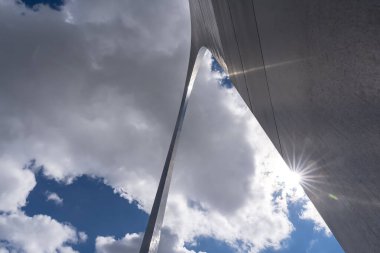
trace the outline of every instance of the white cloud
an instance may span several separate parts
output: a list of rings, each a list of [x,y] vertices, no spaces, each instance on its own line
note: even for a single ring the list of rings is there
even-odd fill
[[[176,168],[173,185],[169,199],[165,224],[176,231],[180,238],[189,241],[200,235],[209,236],[225,241],[236,247],[239,241],[245,243],[246,251],[257,252],[261,249],[268,247],[281,248],[281,242],[289,236],[294,228],[287,218],[287,203],[288,195],[294,192],[290,186],[284,185],[282,178],[289,172],[270,142],[235,90],[216,89],[218,81],[206,70],[210,64],[206,62],[200,72],[194,91],[194,95],[189,106],[188,122],[198,122],[194,125],[185,125],[179,150],[186,150],[186,152],[179,151],[179,157],[175,164]],[[189,208],[189,199],[198,203],[199,208]],[[274,193],[283,190],[283,194],[276,198],[272,197]],[[212,98],[212,103],[206,103],[208,98]]]
[[[117,241],[114,237],[108,236],[107,237],[99,236],[96,239],[96,253],[122,253],[126,252],[131,253],[135,253],[139,252],[140,247],[143,235],[142,233],[138,234],[134,233],[132,234],[127,234],[122,238]],[[180,244],[177,236],[164,229],[161,234],[161,242],[158,249],[158,253],[197,253],[193,251],[189,251]],[[198,252],[199,253],[203,252]]]
[[[119,240],[115,240],[114,237],[108,236],[107,237],[99,236],[96,239],[96,252],[99,253],[108,253],[115,252],[113,253],[129,252],[133,253],[134,252],[138,252],[142,239],[142,236],[139,234],[126,234],[125,237]]]
[[[311,240],[308,247],[306,251],[306,253],[308,253],[312,252],[312,250],[315,244],[319,242],[318,241],[317,239],[312,239],[314,240]]]
[[[61,224],[45,215],[36,215],[32,217],[28,217],[22,212],[18,210],[25,205],[27,197],[36,184],[35,176],[31,170],[24,168],[24,165],[8,156],[4,155],[0,157],[0,237],[0,253],[7,253],[23,252],[28,253],[53,252],[75,252],[72,248],[66,245],[68,243],[75,243],[86,240],[87,235],[83,232],[77,234],[74,228],[68,225]],[[50,194],[51,199],[58,202],[59,198],[54,198],[54,194]]]
[[[11,214],[4,214],[0,216],[0,238],[9,244],[8,247],[17,252],[35,253],[46,252],[76,252],[68,245],[79,242],[79,236],[75,229],[68,225],[59,223],[48,216],[44,215],[37,215],[30,217],[19,211]]]
[[[34,187],[36,183],[34,175],[30,170],[24,169],[21,161],[17,161],[8,156],[0,156],[0,211],[8,212],[9,211],[16,211],[20,207],[25,205],[27,197],[29,193]]]
[[[0,164],[22,164],[33,158],[44,166],[46,174],[58,180],[65,180],[85,174],[103,177],[107,183],[129,200],[137,200],[145,211],[150,211],[177,114],[185,78],[190,40],[190,26],[187,2],[171,0],[156,2],[148,1],[120,0],[110,3],[102,1],[69,1],[62,12],[51,11],[46,6],[37,12],[25,10],[15,5],[0,9],[0,23],[5,24],[0,30],[4,55],[0,59],[1,70],[0,81],[0,153],[7,151],[8,159],[0,157]],[[242,248],[255,252],[267,247],[279,248],[283,240],[288,238],[293,228],[287,216],[287,199],[296,199],[303,194],[288,187],[274,197],[287,184],[283,182],[286,167],[258,124],[235,91],[218,88],[214,73],[209,73],[209,59],[203,65],[196,82],[178,151],[164,224],[175,237],[176,250],[183,250],[184,241],[192,241],[198,236],[210,236],[238,247],[238,241],[243,241]],[[5,198],[14,209],[25,204],[26,195],[34,187],[35,181],[30,180],[15,187],[7,186]],[[112,247],[135,245],[136,235],[129,235],[119,241],[110,237],[98,237],[97,244],[99,251]],[[13,180],[17,183],[22,174],[32,173],[20,170]],[[7,194],[23,188],[14,200]],[[2,174],[11,174],[9,167],[3,167]],[[71,240],[67,234],[58,241]],[[33,222],[24,217],[25,222]]]
[[[78,231],[79,242],[85,242],[88,238],[87,234],[84,232],[80,231],[79,233]]]
[[[315,230],[318,231],[325,232],[323,233],[327,236],[332,236],[331,230],[329,228],[312,203],[310,200],[305,200],[305,204],[303,205],[303,209],[300,215],[300,218],[305,220],[309,220],[313,221]]]
[[[62,205],[63,203],[63,199],[60,197],[59,197],[57,193],[51,192],[46,192],[46,197],[47,201],[51,201],[58,205]]]

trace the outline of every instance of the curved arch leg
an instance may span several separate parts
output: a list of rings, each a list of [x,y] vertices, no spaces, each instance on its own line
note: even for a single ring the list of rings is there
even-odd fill
[[[169,148],[164,166],[157,191],[144,236],[139,253],[156,253],[159,245],[161,229],[163,221],[170,184],[173,170],[173,163],[177,147],[177,140],[180,135],[185,115],[189,97],[190,97],[196,76],[201,62],[206,52],[206,48],[202,47],[195,56],[197,50],[191,50],[185,85],[180,107],[179,112]]]

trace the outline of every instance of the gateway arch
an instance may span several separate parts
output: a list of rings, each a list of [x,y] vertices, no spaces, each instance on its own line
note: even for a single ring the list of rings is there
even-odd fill
[[[303,188],[346,253],[380,252],[380,2],[374,0],[189,0],[191,16],[191,48],[188,72],[181,107],[161,179],[140,252],[154,252],[157,248],[173,166],[172,158],[176,149],[176,140],[180,133],[187,103],[199,62],[205,49],[209,49],[230,78],[238,91],[288,165],[304,174]]]

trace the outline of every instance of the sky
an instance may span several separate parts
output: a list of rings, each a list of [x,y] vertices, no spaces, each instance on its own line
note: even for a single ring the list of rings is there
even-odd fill
[[[190,19],[187,1],[171,0],[150,1],[120,0],[110,1],[92,0],[28,0],[18,1],[0,0],[0,234],[0,253],[83,252],[138,252],[155,193],[179,107],[186,72],[190,46]],[[208,52],[203,62],[194,85],[177,153],[159,249],[159,253],[219,253],[240,252],[259,253],[285,252],[336,253],[343,252],[323,220],[305,195],[295,176],[286,165],[221,68]]]

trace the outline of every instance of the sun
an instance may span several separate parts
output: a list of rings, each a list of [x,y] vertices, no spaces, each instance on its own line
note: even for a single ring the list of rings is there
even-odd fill
[[[299,172],[292,170],[290,170],[289,175],[288,181],[289,180],[290,182],[289,183],[293,185],[297,185],[301,184],[302,178],[301,174]]]
[[[295,170],[288,169],[285,176],[284,180],[286,184],[289,189],[299,189],[302,183],[302,177],[301,173]]]

